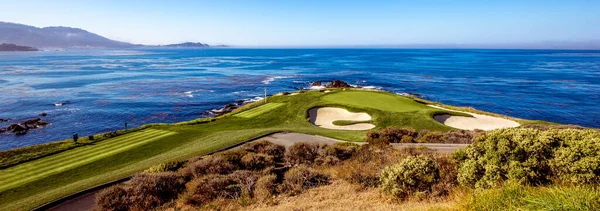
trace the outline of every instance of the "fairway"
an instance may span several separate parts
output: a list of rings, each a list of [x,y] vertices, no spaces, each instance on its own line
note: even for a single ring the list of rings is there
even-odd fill
[[[382,111],[399,112],[407,112],[416,111],[425,108],[425,106],[405,97],[394,95],[387,93],[374,92],[356,91],[348,92],[350,91],[343,91],[325,95],[321,99],[334,103],[341,103],[355,107],[361,108],[362,107],[377,109]]]
[[[252,118],[263,114],[285,105],[285,103],[267,103],[267,104],[239,113],[234,115],[235,117],[248,118]]]
[[[135,147],[175,134],[175,132],[151,129],[147,129],[142,131],[129,134],[106,140],[100,144],[87,146],[78,148],[55,155],[29,162],[6,169],[0,170],[0,192],[10,189],[14,187],[58,173],[84,165],[115,154],[126,151]]]

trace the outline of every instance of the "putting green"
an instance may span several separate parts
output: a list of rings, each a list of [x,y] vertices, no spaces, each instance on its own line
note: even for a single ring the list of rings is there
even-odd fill
[[[147,129],[142,131],[132,133],[103,141],[103,145],[93,145],[81,147],[51,156],[22,164],[6,169],[0,170],[0,192],[33,181],[61,172],[81,166],[112,155],[123,152],[138,146],[175,134],[175,132],[151,129]]]
[[[286,104],[284,103],[267,103],[267,104],[239,113],[234,115],[234,116],[244,118],[252,118],[263,114],[278,108]]]
[[[362,108],[370,108],[377,109],[382,111],[399,112],[409,112],[416,111],[427,107],[413,100],[405,97],[400,96],[396,96],[388,93],[372,92],[360,91],[340,91],[323,96],[322,99],[334,103],[341,103],[355,107]]]

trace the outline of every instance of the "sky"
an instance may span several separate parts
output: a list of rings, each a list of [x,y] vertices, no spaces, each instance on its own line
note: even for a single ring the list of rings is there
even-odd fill
[[[386,0],[359,1],[355,0],[217,0],[164,1],[142,0],[132,1],[120,0],[0,0],[0,21],[13,22],[40,27],[51,26],[65,26],[81,28],[115,40],[151,45],[177,43],[186,41],[243,46],[336,46],[381,45],[446,44],[486,44],[556,42],[579,42],[598,41],[600,37],[600,0],[544,0],[499,0],[495,1],[479,0],[424,0],[420,1]]]

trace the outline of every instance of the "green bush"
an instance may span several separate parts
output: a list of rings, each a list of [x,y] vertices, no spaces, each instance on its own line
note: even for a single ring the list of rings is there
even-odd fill
[[[459,168],[458,179],[459,183],[465,186],[480,188],[487,188],[500,186],[503,181],[511,180],[519,184],[539,185],[552,183],[554,178],[559,178],[561,182],[567,182],[577,184],[598,184],[600,176],[600,156],[599,151],[600,132],[594,130],[568,129],[555,129],[541,130],[529,128],[511,128],[492,131],[478,137],[474,143],[465,149],[454,154],[455,159],[459,162]]]
[[[556,135],[561,139],[564,140],[561,144],[562,146],[554,150],[554,160],[550,163],[554,173],[562,182],[576,184],[600,184],[600,136],[597,131],[589,130],[580,130],[576,133],[560,133]]]
[[[386,193],[390,194],[402,199],[406,198],[410,196],[423,197],[430,193],[433,185],[437,183],[440,177],[439,169],[434,161],[426,157],[418,155],[420,156],[415,156],[407,157],[398,164],[384,168],[381,173],[380,181],[382,190]]]
[[[157,173],[169,171],[174,171],[182,167],[185,163],[184,161],[176,161],[178,162],[174,162],[162,163],[158,165],[153,166],[143,172],[147,173]]]

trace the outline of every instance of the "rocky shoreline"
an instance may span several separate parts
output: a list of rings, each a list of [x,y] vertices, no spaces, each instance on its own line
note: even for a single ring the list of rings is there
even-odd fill
[[[6,127],[2,128],[0,128],[0,133],[12,133],[16,135],[25,135],[30,129],[34,129],[39,128],[46,126],[51,123],[49,123],[45,121],[43,121],[39,118],[35,118],[16,123],[14,123]],[[0,119],[1,120],[5,122],[9,120],[6,119]]]

